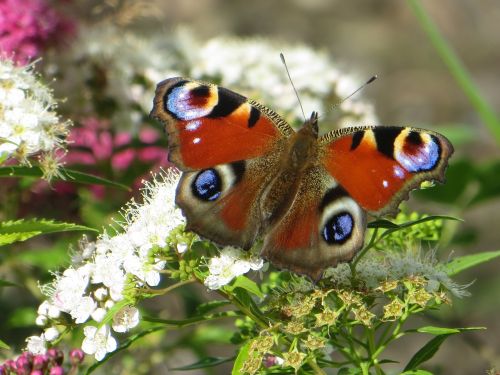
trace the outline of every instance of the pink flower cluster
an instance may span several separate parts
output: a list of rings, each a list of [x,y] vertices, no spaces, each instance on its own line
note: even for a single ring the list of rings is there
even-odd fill
[[[64,354],[61,350],[54,348],[50,348],[46,354],[34,355],[26,351],[15,360],[6,360],[0,367],[0,375],[14,374],[25,375],[23,374],[38,375],[43,375],[47,374],[54,375],[62,375],[68,373],[76,373],[76,369],[82,364],[85,355],[81,349],[72,349],[69,354],[70,368],[68,372],[63,368]]]
[[[138,141],[144,147],[138,148],[131,148],[133,140],[131,134],[127,132],[120,132],[113,134],[110,129],[109,122],[92,117],[86,119],[81,122],[81,127],[76,127],[72,129],[68,139],[70,146],[70,150],[63,161],[67,164],[97,165],[101,162],[105,162],[110,161],[114,171],[122,171],[126,169],[136,160],[146,164],[157,163],[166,163],[166,148],[153,145],[159,140],[160,136],[157,131],[151,128],[146,128],[141,130],[138,135]]]
[[[162,166],[168,165],[167,150],[166,145],[160,145],[162,134],[153,128],[143,128],[135,140],[129,132],[112,132],[109,121],[92,117],[81,121],[80,126],[72,129],[68,139],[69,148],[68,153],[64,156],[63,161],[67,166],[74,165],[87,166],[91,167],[90,173],[114,180],[129,168],[139,164],[143,166],[141,170],[148,171],[157,169]],[[104,193],[103,186],[95,186],[91,189],[97,198],[102,198]],[[133,184],[140,186],[143,176],[139,176]],[[112,175],[108,175],[111,169]]]
[[[40,56],[42,50],[47,46],[51,44],[55,44],[70,35],[74,34],[76,24],[65,18],[57,11],[45,0],[0,0],[0,57],[6,57],[11,59],[19,65],[25,65],[32,59]]]

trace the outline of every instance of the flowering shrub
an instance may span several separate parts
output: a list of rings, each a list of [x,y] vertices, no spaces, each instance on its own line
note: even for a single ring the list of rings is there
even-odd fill
[[[266,273],[264,280],[258,283],[243,275],[252,270],[262,272],[269,267],[252,252],[246,253],[231,246],[218,250],[212,245],[183,230],[185,223],[180,211],[174,206],[175,188],[180,175],[168,169],[145,186],[143,204],[130,203],[122,213],[121,229],[112,233],[105,232],[94,242],[83,240],[72,258],[72,265],[42,289],[49,298],[39,307],[37,323],[45,329],[41,335],[29,338],[28,348],[36,347],[35,353],[60,337],[58,333],[69,329],[68,316],[76,325],[84,325],[83,351],[101,361],[107,358],[107,354],[128,346],[127,341],[120,343],[116,335],[136,328],[143,319],[137,307],[140,300],[166,294],[188,283],[201,282],[210,290],[215,290],[232,304],[235,309],[208,313],[219,304],[205,306],[203,315],[189,318],[201,322],[218,318],[239,316],[234,340],[242,345],[235,363],[238,372],[254,374],[259,370],[280,368],[305,369],[320,373],[322,367],[348,368],[353,365],[367,373],[372,369],[382,371],[381,355],[390,343],[417,331],[404,328],[404,323],[413,316],[451,303],[451,296],[467,296],[465,289],[451,280],[454,265],[439,263],[433,251],[423,253],[418,246],[400,241],[413,231],[413,239],[433,243],[438,239],[442,221],[448,218],[400,214],[388,228],[388,221],[372,224],[371,238],[354,262],[327,269],[322,280],[314,284],[306,278],[282,271]],[[457,328],[421,327],[418,332],[441,336],[475,328]],[[407,369],[416,369],[424,360],[415,356],[408,364]],[[172,281],[168,287],[158,289],[162,273]],[[157,329],[174,322],[153,319]]]
[[[50,5],[50,3],[44,0],[2,0],[0,3],[0,57],[12,58],[18,65],[25,65],[30,61],[40,56],[43,49],[49,45],[61,40],[61,37],[73,34],[75,26],[69,19],[65,18]]]
[[[37,350],[36,345],[33,341],[29,347],[31,350],[24,352],[14,360],[8,360],[0,365],[0,374],[13,374],[20,375],[24,374],[41,375],[49,374],[52,375],[76,374],[84,359],[85,356],[81,349],[72,349],[69,353],[69,361],[68,366],[64,366],[64,353],[60,350],[56,348],[52,348],[41,354],[31,354]]]
[[[175,204],[175,191],[180,175],[174,168],[158,172],[150,182],[144,182],[141,203],[131,199],[118,217],[92,241],[90,234],[81,238],[76,249],[70,246],[70,260],[58,262],[50,280],[41,283],[42,301],[33,317],[39,332],[26,338],[25,351],[18,359],[6,361],[0,368],[0,373],[65,373],[76,373],[85,353],[90,356],[88,374],[137,342],[152,341],[145,351],[166,350],[153,335],[162,331],[211,323],[218,335],[234,345],[234,352],[223,358],[214,358],[199,349],[199,361],[180,369],[190,370],[232,362],[233,373],[322,373],[332,368],[343,374],[383,374],[396,359],[387,358],[387,348],[398,344],[401,337],[424,334],[433,338],[398,368],[405,374],[427,374],[421,367],[450,335],[481,328],[469,327],[407,326],[407,322],[468,295],[467,288],[452,279],[459,272],[500,255],[497,251],[443,261],[439,245],[445,224],[456,219],[445,216],[429,216],[404,211],[393,220],[375,220],[370,223],[365,246],[353,261],[326,270],[321,280],[315,283],[305,277],[274,268],[259,257],[260,242],[247,252],[233,247],[219,247],[185,230],[185,219]],[[57,108],[81,125],[70,130],[57,114],[51,92],[33,74],[33,66],[21,68],[6,60],[0,63],[0,155],[14,177],[34,178],[29,169],[38,160],[46,178],[65,179],[65,184],[85,183],[116,188],[126,181],[120,173],[132,173],[132,182],[142,178],[144,170],[134,174],[135,161],[152,168],[165,163],[166,150],[155,124],[148,118],[155,84],[165,77],[183,75],[222,84],[279,110],[293,125],[301,122],[302,115],[276,51],[276,45],[266,40],[217,37],[203,43],[184,31],[169,35],[141,36],[112,27],[94,26],[83,31],[69,50],[44,61],[45,72],[58,78],[53,85],[60,96],[69,98]],[[314,109],[329,117],[329,107],[351,93],[358,85],[355,79],[338,70],[326,54],[304,46],[279,46],[286,52],[290,71],[307,112]],[[88,226],[38,219],[23,219],[0,222],[0,245],[11,245],[47,233],[75,231],[96,231],[99,213],[108,200],[102,199],[80,217]],[[340,104],[336,116],[322,129],[377,122],[373,107],[358,96]],[[147,303],[170,304],[183,292],[190,305],[187,317],[151,316]],[[64,367],[59,347],[67,342],[77,343],[81,349],[70,353],[70,366]],[[132,370],[136,373],[139,363],[134,351]],[[76,194],[79,205],[85,195],[79,187]],[[149,360],[140,371],[151,372]],[[67,249],[67,240],[53,247]],[[76,170],[58,167],[62,161]],[[235,323],[230,329],[223,320]],[[192,292],[201,290],[202,299]],[[22,181],[19,186],[34,186]],[[80,169],[102,177],[82,173]]]
[[[24,164],[29,164],[29,157],[37,154],[45,176],[49,179],[56,173],[59,163],[57,152],[64,151],[68,129],[70,122],[61,120],[55,111],[56,105],[51,92],[47,87],[40,83],[33,71],[33,66],[17,67],[9,60],[0,59],[0,100],[1,104],[0,119],[0,159],[2,163],[12,157]]]

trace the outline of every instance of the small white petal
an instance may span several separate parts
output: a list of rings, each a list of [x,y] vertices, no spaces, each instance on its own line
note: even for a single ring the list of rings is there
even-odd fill
[[[60,335],[59,331],[54,327],[48,327],[44,332],[44,336],[47,341],[51,342],[58,338]]]
[[[43,334],[40,336],[31,336],[26,339],[27,345],[27,350],[31,353],[35,355],[45,354],[45,353],[47,349],[46,345],[46,341],[43,335]]]

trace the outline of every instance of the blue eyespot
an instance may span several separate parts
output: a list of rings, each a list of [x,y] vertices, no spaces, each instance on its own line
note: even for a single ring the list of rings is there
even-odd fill
[[[221,179],[218,173],[215,169],[207,169],[199,172],[195,178],[191,185],[192,189],[193,195],[202,200],[207,201],[213,201],[217,199],[221,194],[222,190],[222,186]]]
[[[404,149],[396,153],[395,158],[406,170],[413,173],[422,172],[433,170],[440,161],[441,149],[439,141],[435,136],[431,136],[429,141],[417,144],[407,141],[407,143],[412,145],[413,152],[406,152]]]
[[[348,240],[352,233],[354,225],[354,221],[352,216],[347,212],[342,212],[335,215],[328,220],[325,225],[322,232],[322,236],[325,241],[330,245],[337,244],[341,244]]]

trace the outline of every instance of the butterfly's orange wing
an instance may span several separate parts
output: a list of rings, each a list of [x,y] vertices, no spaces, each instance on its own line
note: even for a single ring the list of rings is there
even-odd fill
[[[444,136],[431,131],[407,127],[378,126],[372,127],[346,128],[323,136],[319,141],[324,147],[323,162],[327,170],[365,210],[377,216],[396,212],[398,206],[403,199],[407,199],[409,190],[419,187],[422,181],[431,180],[444,182],[444,173],[453,150],[451,143]]]
[[[178,187],[176,201],[186,215],[188,228],[218,243],[249,248],[262,232],[262,215],[259,203],[261,195],[279,167],[279,160],[287,138],[294,133],[293,129],[273,111],[234,92],[218,86],[182,78],[171,78],[160,83],[157,88],[152,115],[165,123],[168,135],[170,160],[184,172]]]

